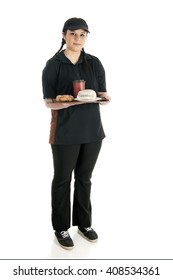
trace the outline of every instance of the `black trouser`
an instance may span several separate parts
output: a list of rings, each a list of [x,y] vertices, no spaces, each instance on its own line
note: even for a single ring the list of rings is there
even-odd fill
[[[90,198],[91,186],[91,178],[94,167],[97,160],[102,143],[102,141],[90,143],[75,145],[51,145],[52,149],[53,156],[54,170],[54,177],[52,183],[52,223],[54,230],[59,231],[67,230],[70,226],[71,222],[71,213],[70,190],[71,180],[73,169],[74,171],[74,177],[75,181],[74,185],[73,208],[73,221],[72,223],[74,226],[87,227],[91,226],[91,202]]]

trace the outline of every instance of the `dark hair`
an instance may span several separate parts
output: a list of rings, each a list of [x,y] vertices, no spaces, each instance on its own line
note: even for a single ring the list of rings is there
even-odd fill
[[[88,29],[88,26],[85,20],[81,18],[74,17],[69,19],[64,23],[64,25],[62,31],[65,35],[67,31],[68,30],[83,29],[88,33],[90,33]],[[66,43],[64,38],[63,37],[61,44],[61,46],[57,53],[58,55],[62,49],[65,43]]]
[[[64,38],[62,38],[61,45],[60,49],[58,50],[56,54],[59,54],[63,48],[63,47],[66,43]],[[86,60],[86,55],[83,47],[82,50],[82,51],[84,59]],[[63,33],[66,34],[66,31]]]
[[[93,75],[91,67],[86,58],[86,54],[84,48],[82,48],[81,53],[81,54],[83,58],[83,69],[86,74],[87,75],[90,80]],[[61,45],[59,49],[55,55],[58,55],[61,51],[63,48],[63,47],[66,43],[65,39],[63,38],[62,37]],[[66,34],[66,31],[68,30],[66,30],[62,33]],[[90,75],[91,73],[91,77]]]
[[[64,37],[63,39],[62,37],[61,46],[57,53],[56,54],[60,53],[60,52],[65,44],[66,43]]]
[[[90,68],[90,66],[87,61],[86,58],[86,53],[85,52],[83,47],[81,53],[83,57],[84,65],[85,70],[88,70],[86,69]],[[59,50],[57,51],[56,55],[58,55],[61,51],[63,48],[63,47],[65,44],[66,43],[64,38],[62,38],[61,46]]]

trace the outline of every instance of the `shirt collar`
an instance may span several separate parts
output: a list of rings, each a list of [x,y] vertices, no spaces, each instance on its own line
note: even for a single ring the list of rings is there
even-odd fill
[[[64,63],[68,63],[71,64],[70,60],[64,55],[64,51],[63,49],[60,53],[56,53],[54,57],[58,60]],[[83,62],[83,57],[81,54],[79,59],[80,60],[76,63],[79,64]],[[87,54],[86,55],[86,60],[88,60],[92,59],[91,55]]]

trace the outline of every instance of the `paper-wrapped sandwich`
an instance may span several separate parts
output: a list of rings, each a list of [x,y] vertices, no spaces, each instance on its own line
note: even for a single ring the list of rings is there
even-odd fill
[[[88,89],[84,89],[86,90],[79,91],[77,97],[77,98],[79,101],[92,100],[90,101],[94,100],[92,101],[96,100],[96,92],[94,90]]]

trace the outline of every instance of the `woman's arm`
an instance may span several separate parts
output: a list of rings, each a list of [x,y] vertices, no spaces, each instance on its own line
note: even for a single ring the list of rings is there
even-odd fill
[[[51,99],[48,98],[44,99],[46,107],[53,110],[58,110],[66,108],[66,104],[69,105],[66,103],[65,102],[63,103],[57,102],[56,99]]]
[[[106,93],[108,92],[98,92],[98,96],[102,98],[103,98],[103,102],[102,100],[98,102],[100,103],[98,104],[104,105],[108,104],[111,100],[111,97]]]
[[[106,93],[108,92],[98,92],[98,96],[105,99],[106,100],[111,101],[111,97]]]
[[[45,104],[47,108],[54,110],[59,110],[67,108],[71,106],[85,104],[82,102],[77,101],[69,102],[57,102],[56,99],[52,99],[46,98],[47,99],[43,99],[45,100]]]

